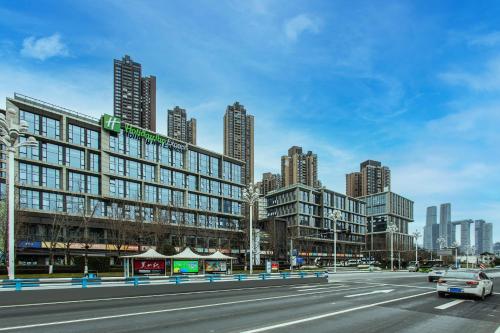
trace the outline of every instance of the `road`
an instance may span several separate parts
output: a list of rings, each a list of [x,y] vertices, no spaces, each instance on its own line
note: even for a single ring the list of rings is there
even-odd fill
[[[482,301],[465,298],[437,298],[433,284],[427,282],[425,275],[410,273],[338,274],[330,284],[323,278],[230,282],[206,284],[162,285],[150,286],[4,292],[0,293],[0,331],[27,332],[163,332],[244,332],[248,333],[265,332],[419,332],[500,332],[500,297],[498,293]]]

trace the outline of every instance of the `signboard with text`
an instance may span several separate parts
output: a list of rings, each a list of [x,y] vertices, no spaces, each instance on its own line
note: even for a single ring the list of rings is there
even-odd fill
[[[134,275],[151,274],[165,274],[165,261],[163,260],[138,259],[137,259],[135,260],[134,261]]]

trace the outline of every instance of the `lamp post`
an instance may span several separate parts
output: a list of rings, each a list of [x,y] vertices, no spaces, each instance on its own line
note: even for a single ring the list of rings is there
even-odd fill
[[[394,233],[398,231],[398,229],[395,223],[393,222],[389,222],[386,231],[390,233],[391,252],[391,271],[394,271],[394,267],[393,262],[394,258],[393,253],[393,239]]]
[[[329,214],[329,218],[333,220],[334,232],[334,273],[338,272],[337,271],[337,247],[336,249],[337,241],[337,220],[339,220],[342,216],[341,212],[338,210],[334,210],[333,212]]]
[[[418,243],[417,245],[418,239],[421,235],[421,233],[417,230],[413,233],[413,237],[415,238],[415,264],[418,265]]]
[[[250,274],[254,273],[253,272],[253,241],[254,243],[253,236],[253,207],[255,202],[259,197],[259,190],[255,184],[250,183],[243,191],[243,198],[245,202],[249,205],[249,236],[250,240],[249,242],[250,270]]]
[[[458,249],[459,245],[455,240],[451,245],[454,249],[455,247],[455,267],[458,268]]]
[[[29,127],[27,122],[23,120],[18,121],[18,111],[12,108],[8,108],[6,115],[0,113],[0,140],[6,147],[8,154],[7,169],[8,179],[7,183],[8,187],[8,268],[8,276],[10,280],[15,279],[15,222],[14,220],[15,216],[14,212],[15,208],[14,195],[15,197],[15,153],[18,148],[24,146],[32,147],[38,144],[35,138],[31,136],[27,138],[27,140],[23,142],[18,141],[18,138],[25,137]]]

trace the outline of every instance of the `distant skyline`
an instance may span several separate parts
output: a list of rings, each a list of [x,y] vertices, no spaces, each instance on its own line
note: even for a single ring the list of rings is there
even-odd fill
[[[494,1],[477,3],[413,1],[383,2],[359,1],[354,7],[351,1],[195,1],[28,1],[0,2],[0,96],[4,98],[17,92],[95,116],[113,112],[113,60],[127,54],[144,66],[143,75],[155,75],[157,79],[157,129],[166,135],[167,110],[179,105],[197,120],[197,145],[219,152],[223,152],[223,118],[226,107],[238,100],[255,118],[255,182],[263,172],[280,173],[280,158],[294,144],[318,154],[318,177],[327,188],[345,193],[345,174],[358,168],[360,162],[369,159],[380,161],[392,170],[391,190],[415,201],[415,220],[410,231],[417,228],[423,233],[426,207],[447,202],[452,203],[451,220],[483,219],[494,224],[494,242],[500,241],[500,20],[500,4]]]

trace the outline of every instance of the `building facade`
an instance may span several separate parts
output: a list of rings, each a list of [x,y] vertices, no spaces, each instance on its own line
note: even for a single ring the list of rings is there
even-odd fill
[[[485,252],[493,253],[493,223],[488,223],[483,220],[475,220],[475,240],[476,254],[481,254]]]
[[[426,216],[426,224],[424,228],[424,249],[431,251],[437,250],[436,249],[437,240],[439,236],[439,229],[433,226],[438,226],[437,221],[437,206],[431,206],[427,207]],[[438,231],[437,233],[434,231]]]
[[[341,210],[342,216],[337,223],[337,255],[339,261],[360,257],[365,243],[366,223],[364,202],[324,188],[319,189],[301,184],[295,184],[270,192],[266,195],[267,203],[267,213],[268,219],[277,219],[286,221],[287,227],[287,239],[293,246],[292,254],[296,252],[298,256],[306,258],[306,262],[312,263],[316,258],[320,258],[328,264],[333,263],[334,244],[333,221],[329,216],[335,210]],[[288,254],[290,255],[290,248]]]
[[[142,68],[140,63],[134,62],[127,54],[120,60],[114,59],[114,84],[113,107],[114,115],[131,124],[154,131],[156,131],[156,76],[142,77]]]
[[[446,239],[446,246],[450,247],[453,242],[452,228],[451,219],[451,204],[449,203],[445,203],[440,205],[440,237]]]
[[[368,160],[360,163],[360,171],[347,174],[346,177],[346,194],[353,197],[365,196],[391,190],[390,189],[391,183],[391,176],[390,169],[386,166],[382,166],[381,162],[372,160]]]
[[[321,183],[318,179],[318,156],[310,151],[304,154],[301,147],[297,146],[292,146],[288,151],[288,155],[282,156],[281,159],[281,180],[284,187],[296,184],[301,184],[312,187],[320,187]]]
[[[248,115],[246,109],[239,102],[235,102],[234,104],[227,107],[224,117],[224,154],[231,157],[241,160],[245,162],[243,169],[244,183],[247,184],[253,183],[254,179],[254,118],[252,115]]]
[[[269,192],[276,190],[282,187],[281,175],[279,174],[273,174],[269,172],[265,173],[263,173],[261,181],[257,183],[259,189],[259,193],[264,196]]]
[[[413,222],[413,201],[390,191],[383,192],[359,198],[366,203],[367,226],[366,245],[365,254],[380,261],[386,261],[390,260],[390,247],[391,236],[387,229],[390,224],[394,224],[397,229],[393,236],[393,246],[394,256],[396,260],[404,258],[414,253],[414,238],[409,232],[409,224]]]
[[[451,222],[452,228],[452,242],[457,242],[456,231],[457,226],[461,227],[460,228],[460,243],[459,241],[460,246],[459,248],[462,253],[465,253],[467,249],[467,246],[471,245],[471,237],[470,232],[471,227],[470,226],[475,222],[471,219],[469,219],[465,220],[455,221]]]
[[[164,243],[179,247],[191,246],[201,252],[222,248],[225,252],[240,253],[243,242],[242,219],[243,162],[235,159],[140,128],[106,115],[100,120],[15,94],[15,98],[7,98],[7,107],[19,110],[20,119],[29,123],[29,131],[40,143],[34,148],[21,148],[16,158],[16,187],[17,223],[24,228],[18,232],[18,260],[37,261],[39,257],[47,257],[48,243],[57,243],[56,252],[60,256],[70,239],[72,254],[81,253],[85,242],[88,251],[102,255],[116,256],[116,250],[137,250],[144,246],[160,246]],[[61,234],[54,238],[55,222],[64,223]]]
[[[192,118],[187,120],[186,110],[176,106],[173,110],[168,110],[168,136],[179,140],[185,142],[190,143],[196,146],[196,119]]]

